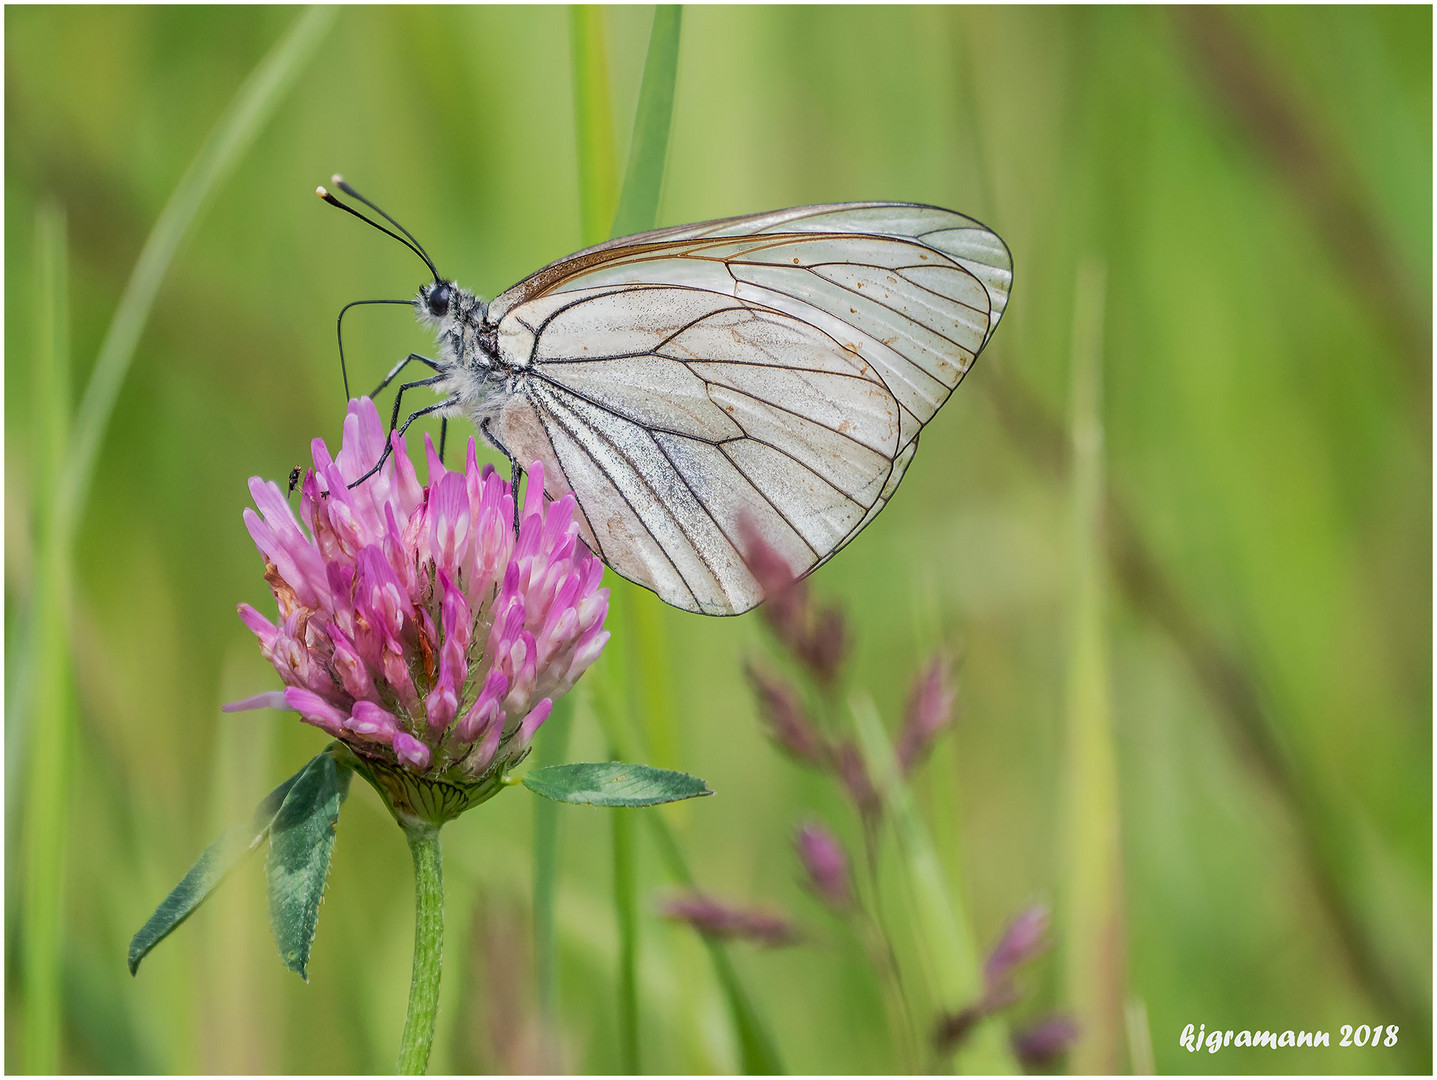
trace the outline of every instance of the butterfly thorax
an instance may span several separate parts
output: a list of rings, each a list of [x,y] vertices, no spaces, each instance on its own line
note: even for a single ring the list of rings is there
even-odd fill
[[[450,399],[456,411],[467,415],[478,424],[484,417],[494,415],[507,394],[514,392],[512,382],[518,373],[502,362],[496,345],[494,327],[487,322],[488,304],[476,294],[448,283],[440,282],[421,289],[416,305],[420,319],[435,331],[437,346],[437,361],[443,381],[434,387],[437,393]],[[447,303],[442,314],[435,311],[431,298],[439,288],[445,286]]]

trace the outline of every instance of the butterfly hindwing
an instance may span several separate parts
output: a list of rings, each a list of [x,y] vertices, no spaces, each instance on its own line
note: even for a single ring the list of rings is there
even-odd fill
[[[519,391],[501,410],[495,433],[520,460],[545,462],[549,496],[575,493],[584,539],[615,571],[687,610],[721,615],[747,610],[763,599],[741,556],[742,521],[755,527],[801,577],[833,555],[887,504],[913,455],[918,433],[957,385],[990,335],[1005,302],[1012,272],[1002,240],[961,214],[908,204],[849,204],[806,208],[641,234],[579,253],[546,268],[497,298],[490,307],[503,363],[524,372]]]

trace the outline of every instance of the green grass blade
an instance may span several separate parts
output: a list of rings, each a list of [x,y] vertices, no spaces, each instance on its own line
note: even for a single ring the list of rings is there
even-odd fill
[[[740,1053],[740,1063],[744,1073],[751,1075],[780,1075],[786,1072],[776,1043],[741,979],[724,943],[704,936],[703,940],[730,1012]],[[647,814],[652,826],[658,852],[672,878],[684,887],[695,888],[697,883],[669,822],[661,812]]]
[[[145,243],[106,334],[86,390],[72,423],[65,328],[68,318],[64,286],[64,222],[55,211],[43,213],[38,246],[42,263],[37,416],[42,428],[35,489],[44,509],[37,515],[36,604],[19,654],[28,657],[9,695],[21,707],[8,719],[7,750],[21,750],[29,734],[29,756],[37,765],[20,785],[27,788],[24,819],[26,941],[26,1064],[29,1072],[55,1072],[59,1041],[60,931],[67,806],[63,780],[72,732],[74,706],[68,624],[71,595],[70,555],[74,536],[106,430],[142,330],[174,254],[205,199],[249,147],[335,15],[331,9],[312,9],[304,13],[249,77],[175,189]]]
[[[1112,728],[1105,621],[1104,458],[1101,410],[1101,354],[1104,300],[1103,266],[1090,263],[1080,267],[1075,304],[1071,406],[1073,508],[1070,651],[1068,656],[1064,818],[1067,865],[1063,926],[1066,1002],[1075,1012],[1084,1034],[1071,1053],[1070,1066],[1076,1072],[1115,1072],[1123,1066],[1124,1022],[1124,958],[1117,759]]]
[[[679,750],[673,692],[670,676],[671,669],[669,639],[666,635],[664,606],[647,596],[640,595],[627,608],[630,615],[628,628],[632,638],[637,677],[637,715],[643,724],[648,754],[647,760],[658,766],[669,768],[679,764]]]
[[[537,1006],[541,1031],[546,1035],[540,1042],[547,1057],[539,1064],[545,1072],[562,1072],[558,1039],[553,1037],[557,1031],[558,956],[555,935],[555,903],[557,894],[558,854],[560,846],[560,804],[547,799],[535,799],[534,804],[534,872],[532,922]],[[540,767],[561,763],[566,756],[574,710],[574,694],[584,693],[584,683],[574,693],[556,702],[554,713],[543,727],[543,736],[536,743],[535,757]]]
[[[680,20],[680,8],[660,6],[655,11],[631,141],[630,155],[618,208],[611,223],[610,237],[653,227],[662,183],[676,75]],[[657,614],[652,599],[630,587],[618,599],[618,620],[627,637],[615,670],[625,684],[626,715],[644,718],[650,745],[661,741],[665,751],[672,751],[672,721],[667,690],[667,657],[655,625]],[[618,814],[613,824],[614,894],[620,941],[620,968],[621,1066],[631,1074],[640,1071],[638,973],[638,893],[632,820]],[[696,789],[691,782],[674,788],[679,797],[709,792],[700,780]],[[611,719],[618,715],[611,709],[604,711]],[[673,760],[666,752],[664,762]]]
[[[603,8],[591,5],[575,5],[570,8],[571,49],[580,211],[581,240],[585,246],[602,241],[613,211],[617,179]],[[637,1072],[637,999],[627,991],[636,985],[637,924],[619,899],[633,888],[632,862],[623,849],[618,826],[613,837],[612,863],[616,922],[620,939],[618,1017],[621,1051],[625,1071]],[[624,674],[621,641],[610,643],[608,660],[597,677],[603,682]],[[627,701],[626,685],[617,695]],[[616,614],[611,604],[609,618],[612,623]]]
[[[629,162],[641,161],[640,169],[625,176],[624,216],[615,216],[614,227],[644,228],[654,223],[666,152],[678,50],[679,10],[657,8],[649,49],[636,116],[645,128],[637,131]],[[586,243],[602,238],[591,226],[594,214],[600,213],[607,168],[613,168],[612,140],[607,151],[594,145],[595,134],[609,128],[609,92],[607,78],[599,79],[601,28],[596,10],[575,7],[570,18],[574,36],[576,105],[580,155],[581,205]],[[740,1052],[741,1065],[746,1073],[776,1075],[785,1071],[775,1043],[721,942],[705,941],[714,969],[728,1004]],[[597,712],[611,746],[621,758],[643,756],[633,734],[618,722],[615,697],[631,702],[633,696],[624,692],[600,701]],[[636,632],[633,678],[642,688],[657,686],[654,665],[664,665],[661,634]],[[695,882],[667,819],[656,811],[648,815],[671,876],[690,886]],[[614,581],[609,619],[629,631],[644,625],[645,616],[625,618],[624,607],[656,602],[621,581]],[[628,681],[629,667],[622,643],[611,641],[606,662],[622,669],[619,680]],[[671,63],[655,57],[655,49],[672,53]],[[656,167],[657,176],[644,171]]]
[[[678,5],[658,5],[655,10],[634,124],[623,189],[612,225],[611,236],[622,236],[654,228],[664,172],[674,100],[683,8]]]
[[[624,812],[610,813],[612,835],[614,904],[617,918],[620,955],[619,969],[618,1036],[620,1071],[631,1076],[642,1072],[640,1050],[640,1018],[638,980],[638,895],[635,856],[634,822],[632,815]]]
[[[570,19],[582,241],[585,246],[601,241],[612,218],[617,180],[610,91],[602,7],[594,5],[576,5],[570,8]]]
[[[704,942],[730,1014],[743,1072],[752,1075],[780,1075],[786,1071],[775,1041],[740,977],[725,944],[705,937]],[[696,888],[697,882],[665,812],[654,810],[644,814],[651,825],[658,853],[670,877],[679,884],[689,888]],[[610,747],[620,757],[644,756],[641,740],[631,728],[619,719],[612,696],[600,694],[595,712]],[[623,660],[623,653],[607,660]]]
[[[633,220],[643,229],[655,220],[665,158],[676,73],[679,18],[677,9],[656,9],[637,111],[620,212],[613,213],[616,166],[602,9],[589,6],[571,7],[576,126],[579,156],[581,225],[585,244],[600,241],[604,222],[612,224],[611,236]],[[613,866],[616,916],[620,937],[620,1001],[621,1059],[627,1071],[638,1071],[637,887],[631,823],[614,824]],[[612,593],[610,620],[632,638],[637,664],[629,664],[629,650],[623,641],[610,642],[605,699],[598,710],[612,730],[617,714],[632,715],[654,695],[646,692],[642,703],[637,688],[653,688],[666,665],[654,648],[642,648],[636,627],[639,619],[630,608],[635,590],[617,589]],[[653,642],[659,635],[647,633],[643,639]],[[611,738],[611,748],[622,745]]]
[[[179,246],[209,195],[221,184],[256,139],[335,18],[335,8],[314,7],[304,11],[248,77],[175,188],[145,242],[108,329],[75,419],[75,433],[61,487],[61,520],[74,525],[85,501],[103,439],[141,334],[160,287]]]
[[[62,1002],[65,863],[68,844],[70,800],[68,781],[74,722],[73,670],[68,643],[72,582],[70,557],[55,491],[69,433],[70,410],[69,315],[66,223],[61,209],[47,203],[37,212],[36,233],[38,292],[36,342],[34,471],[36,580],[31,600],[35,641],[35,686],[28,761],[27,796],[22,804],[24,860],[23,927],[17,940],[22,941],[25,1014],[24,1069],[34,1074],[58,1071]]]
[[[892,824],[916,919],[916,930],[933,998],[945,1011],[955,1011],[977,1000],[982,993],[981,965],[965,911],[947,885],[945,872],[908,786],[902,778],[891,745],[872,700],[865,696],[853,700],[851,709],[867,765],[882,796]],[[955,1055],[960,1073],[1006,1074],[1019,1072],[998,1024],[982,1022]]]

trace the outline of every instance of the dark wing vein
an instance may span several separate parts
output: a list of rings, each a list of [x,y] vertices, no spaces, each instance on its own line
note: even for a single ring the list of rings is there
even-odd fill
[[[699,603],[697,596],[684,575],[662,544],[658,542],[626,495],[615,481],[608,469],[584,447],[581,441],[575,437],[571,428],[537,402],[536,409],[541,413],[541,423],[546,415],[562,426],[574,444],[594,465],[603,475],[618,496],[628,507],[638,525],[654,540],[656,545],[683,586],[695,603]],[[590,529],[601,549],[600,553],[602,558],[602,545],[598,540],[598,531],[592,529],[592,524]],[[613,561],[605,556],[604,562],[617,572]],[[652,587],[644,582],[636,582],[647,587]],[[557,447],[555,453],[559,459]],[[565,475],[567,481],[568,475],[566,470]]]
[[[555,412],[550,411],[549,415],[562,425],[570,437],[603,474],[615,491],[629,508],[639,526],[653,539],[696,602],[698,595],[692,584],[655,535],[636,507],[600,459],[588,451],[574,428]],[[633,469],[635,478],[650,494],[653,500],[677,526],[696,556],[718,583],[722,581],[722,575],[708,559],[686,523],[668,505],[641,468],[635,465]],[[627,459],[623,449],[605,433],[592,425],[583,423],[582,417],[576,416],[576,420],[589,433],[607,445],[616,456]],[[594,405],[618,419],[633,423],[622,416],[603,406]],[[564,387],[556,387],[560,392],[573,393]],[[650,442],[659,449],[657,442],[650,437]],[[648,430],[642,425],[634,425],[642,430]],[[683,480],[682,474],[675,472]]]
[[[867,508],[863,502],[834,487],[832,483],[811,467],[782,448],[761,437],[751,434],[734,418],[734,423],[743,431],[743,435],[720,439],[707,439],[692,433],[635,419],[611,405],[598,401],[586,394],[563,384],[554,382],[537,370],[533,373],[550,386],[636,427],[647,432],[656,432],[720,448],[729,443],[750,441],[763,446],[787,458],[822,481],[855,506]],[[723,389],[759,402],[765,406],[787,412],[852,441],[850,437],[768,401],[729,387]],[[856,444],[877,454],[860,442]],[[616,451],[622,455],[618,447],[613,447]]]
[[[570,492],[575,492],[575,503],[578,513],[582,516],[589,535],[593,537],[595,545],[599,550],[595,553],[608,564],[608,559],[604,553],[602,543],[577,494],[562,458],[554,444],[546,412],[534,398],[525,396],[537,416],[553,453],[553,458],[559,469]]]

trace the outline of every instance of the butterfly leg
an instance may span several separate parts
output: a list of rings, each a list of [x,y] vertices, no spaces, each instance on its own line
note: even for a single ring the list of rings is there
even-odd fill
[[[377,397],[400,373],[410,362],[419,361],[437,372],[441,371],[440,365],[435,361],[431,360],[416,353],[410,353],[407,357],[397,363],[389,372],[370,395],[371,398]]]
[[[429,378],[401,385],[396,395],[391,417],[390,436],[379,459],[373,467],[361,476],[346,486],[352,489],[378,472],[393,450],[392,435],[397,431],[402,436],[415,419],[438,410],[454,403],[452,399],[446,399],[415,411],[407,417],[402,426],[398,426],[398,419],[403,393],[408,390],[441,382],[445,377],[442,373]]]
[[[510,488],[513,499],[513,523],[514,533],[517,539],[520,526],[520,508],[518,484],[523,472],[513,454],[492,432],[489,419],[487,418],[480,424],[480,429],[487,441],[502,452],[508,461],[510,469]]]
[[[390,435],[394,433],[398,420],[403,394],[407,391],[415,388],[437,384],[444,380],[445,375],[441,373],[425,379],[402,384],[396,394],[391,416]],[[421,409],[414,413],[406,420],[403,428],[399,429],[401,434],[409,425],[415,417],[423,414],[434,409]]]
[[[439,449],[439,456],[441,464],[443,464],[445,455],[445,449],[447,438],[447,415],[441,419],[441,427]]]

